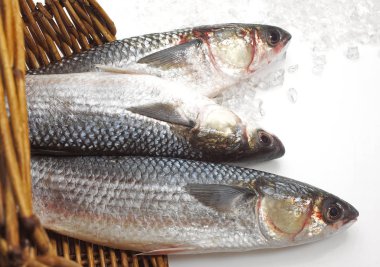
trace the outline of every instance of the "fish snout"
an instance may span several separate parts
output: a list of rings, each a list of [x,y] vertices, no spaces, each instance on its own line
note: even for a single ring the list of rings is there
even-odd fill
[[[282,40],[283,46],[286,46],[290,40],[291,40],[292,36],[288,31],[284,30],[281,31],[283,31],[282,34]]]
[[[250,153],[255,152],[249,157],[252,159],[258,161],[263,161],[270,160],[282,157],[285,153],[285,148],[283,144],[280,139],[276,136],[265,131],[260,129],[253,134],[250,144],[251,149],[252,149]]]
[[[279,138],[277,136],[273,135],[273,141],[275,149],[274,156],[274,158],[278,158],[282,157],[285,153],[285,148],[283,144]]]
[[[345,223],[351,222],[352,221],[356,221],[359,215],[359,214],[358,210],[351,205],[349,203],[348,208],[345,213]]]

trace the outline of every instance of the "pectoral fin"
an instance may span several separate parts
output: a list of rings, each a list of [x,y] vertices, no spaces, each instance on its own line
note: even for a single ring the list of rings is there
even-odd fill
[[[186,116],[183,111],[173,104],[159,103],[154,104],[132,107],[128,108],[128,110],[134,113],[138,114],[158,120],[174,124],[176,124],[192,128],[195,126],[195,122],[190,119]]]
[[[237,186],[224,185],[218,184],[188,184],[185,188],[188,193],[194,197],[203,204],[216,210],[224,212],[231,211],[235,208],[251,199],[256,196],[255,192],[249,189]]]
[[[136,62],[142,64],[147,64],[156,67],[180,67],[186,63],[186,57],[192,48],[198,48],[202,44],[201,40],[196,39],[196,40],[191,41],[169,48],[159,51],[142,58]]]

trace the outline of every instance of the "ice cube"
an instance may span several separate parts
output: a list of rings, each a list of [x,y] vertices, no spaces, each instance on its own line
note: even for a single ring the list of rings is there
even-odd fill
[[[298,69],[298,64],[294,64],[296,65],[292,65],[288,67],[288,71],[289,73],[293,73],[297,71]]]
[[[259,82],[256,86],[258,89],[267,89],[271,86],[265,81],[263,80]]]
[[[313,58],[313,65],[312,70],[313,74],[320,75],[323,71],[324,67],[327,62],[326,57],[325,55],[314,55]]]
[[[313,60],[314,65],[325,65],[327,63],[326,56],[324,55],[314,55]]]
[[[245,102],[247,103],[251,102],[255,99],[256,91],[252,89],[249,89],[245,90],[244,97],[243,97]]]
[[[263,108],[263,103],[262,99],[257,99],[252,102],[253,111],[255,112],[253,112],[255,119],[259,119],[258,120],[264,117],[265,116],[265,112]]]
[[[288,98],[290,102],[295,103],[296,103],[298,95],[298,94],[295,88],[289,88],[288,93]]]
[[[355,47],[349,47],[346,52],[346,57],[351,60],[355,60],[359,59],[359,50],[357,46],[353,46]]]
[[[283,84],[284,80],[284,76],[285,70],[283,69],[279,69],[271,75],[270,84],[270,85],[274,87],[274,86],[278,86]]]

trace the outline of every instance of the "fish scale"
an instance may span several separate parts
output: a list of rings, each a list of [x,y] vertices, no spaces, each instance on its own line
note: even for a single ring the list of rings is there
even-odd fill
[[[34,210],[45,227],[63,234],[100,244],[122,249],[159,253],[198,253],[243,251],[255,249],[283,247],[305,243],[321,239],[349,226],[358,217],[358,212],[348,203],[324,191],[309,185],[269,173],[239,167],[170,158],[126,157],[33,157],[31,167]],[[341,217],[336,220],[336,225],[331,221],[326,222],[323,216],[330,210],[328,205],[331,201],[334,208],[338,205],[343,209]]]
[[[183,138],[174,135],[169,126],[151,119],[138,115],[126,112],[128,114],[120,114],[116,116],[87,115],[80,121],[73,119],[66,119],[64,114],[55,113],[57,116],[55,122],[59,125],[77,125],[77,127],[68,128],[68,130],[60,129],[55,132],[49,122],[51,118],[50,115],[40,114],[34,113],[30,115],[31,119],[29,123],[32,149],[49,149],[62,150],[70,148],[71,153],[80,153],[84,151],[88,154],[95,153],[113,154],[112,153],[120,154],[153,155],[185,157],[196,158],[202,156],[202,152],[190,147],[190,144]],[[152,124],[159,130],[162,136],[157,136],[148,131]],[[115,125],[119,125],[116,130],[118,134],[111,130]],[[95,128],[109,129],[105,131],[96,131]],[[128,125],[121,127],[128,120]],[[133,130],[137,128],[140,130]]]

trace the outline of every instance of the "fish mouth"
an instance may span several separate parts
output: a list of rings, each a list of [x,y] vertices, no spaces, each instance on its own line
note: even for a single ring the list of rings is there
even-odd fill
[[[283,39],[282,43],[284,47],[287,45],[292,38],[292,35],[288,32],[284,30],[283,29],[282,38]]]
[[[359,213],[357,209],[350,205],[349,208],[346,213],[345,216],[344,224],[346,224],[352,222],[352,223],[356,221],[357,221],[357,219],[359,215]]]
[[[270,160],[282,157],[285,153],[285,148],[283,144],[279,138],[277,136],[273,135],[273,145],[275,149],[274,150],[271,154],[269,158]]]

